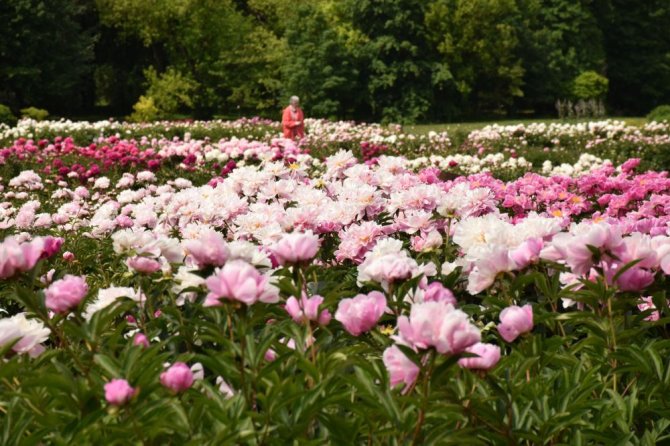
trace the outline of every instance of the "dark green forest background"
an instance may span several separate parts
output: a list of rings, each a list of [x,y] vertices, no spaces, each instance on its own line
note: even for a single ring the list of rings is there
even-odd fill
[[[661,104],[670,102],[670,0],[86,0],[0,0],[0,102],[16,111],[27,106],[41,107],[58,116],[134,116],[150,118],[183,115],[199,118],[261,115],[276,118],[289,95],[300,95],[308,116],[371,121],[431,122],[505,116],[554,116],[556,100],[576,100],[580,93],[574,82],[581,73],[594,72],[609,80],[604,102],[610,115],[640,115]]]

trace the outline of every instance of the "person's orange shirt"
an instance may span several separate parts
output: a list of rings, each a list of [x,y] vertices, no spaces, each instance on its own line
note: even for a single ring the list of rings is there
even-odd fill
[[[283,111],[282,118],[282,122],[283,134],[285,138],[295,139],[304,137],[304,115],[301,108],[297,108],[293,117],[292,114],[291,106],[287,106]]]

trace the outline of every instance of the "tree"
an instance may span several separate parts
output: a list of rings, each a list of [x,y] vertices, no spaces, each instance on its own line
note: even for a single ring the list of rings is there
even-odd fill
[[[93,70],[94,46],[96,35],[92,29],[84,29],[79,22],[80,17],[87,12],[89,5],[84,2],[73,0],[13,0],[0,2],[0,21],[3,25],[3,36],[0,40],[0,103],[7,103],[16,109],[26,106],[35,106],[59,113],[71,113],[79,111],[92,96],[93,86],[91,75]]]
[[[327,9],[321,6],[304,4],[295,11],[292,18],[300,27],[286,27],[286,42],[288,47],[282,67],[283,95],[285,99],[294,94],[301,96],[305,110],[309,116],[338,118],[364,118],[368,110],[365,102],[366,96],[364,88],[360,83],[358,68],[352,54],[346,49],[346,42],[333,25],[334,16],[329,17]]]
[[[590,8],[592,0],[520,0],[523,19],[521,23],[519,53],[525,70],[524,83],[524,99],[518,101],[520,108],[529,108],[537,112],[545,113],[552,109],[556,100],[568,98],[572,95],[573,80],[583,71],[593,70],[600,72],[605,68],[605,55],[603,45],[603,37],[595,17]]]
[[[371,109],[371,118],[386,121],[411,123],[427,116],[433,99],[432,73],[435,68],[434,52],[429,44],[424,23],[426,2],[422,0],[346,0],[336,3],[342,20],[339,32],[347,37],[347,47],[357,64],[360,84],[367,87],[367,96]]]
[[[438,0],[431,5],[426,19],[430,34],[440,54],[443,74],[442,79],[447,85],[446,100],[456,101],[463,109],[468,109],[480,113],[488,113],[504,111],[511,105],[514,98],[522,96],[523,74],[522,62],[517,55],[517,48],[519,40],[516,24],[519,18],[519,12],[513,0]]]

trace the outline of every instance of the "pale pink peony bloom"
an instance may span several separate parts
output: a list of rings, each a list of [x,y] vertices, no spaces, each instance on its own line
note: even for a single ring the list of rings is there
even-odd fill
[[[480,341],[481,337],[479,329],[471,323],[467,314],[442,301],[438,302],[426,302],[413,304],[410,311],[410,317],[402,316],[398,318],[398,328],[400,341],[416,349],[425,349],[433,347],[441,354],[458,354],[470,346]]]
[[[652,321],[650,322],[656,321],[660,319],[660,313],[655,305],[651,296],[647,296],[645,297],[641,297],[640,302],[638,305],[638,309],[641,311],[654,310],[644,319],[647,321]]]
[[[104,386],[106,400],[110,405],[120,406],[125,404],[135,395],[136,391],[125,379],[113,379]]]
[[[231,398],[235,396],[235,392],[231,386],[220,376],[219,375],[216,379],[216,385],[218,385],[219,390],[227,399]]]
[[[134,256],[126,260],[126,264],[128,268],[135,271],[139,273],[151,274],[161,269],[161,263],[154,259],[148,257],[138,256]]]
[[[278,262],[282,265],[287,263],[291,264],[311,260],[315,256],[319,249],[320,243],[319,237],[313,234],[311,230],[303,233],[296,233],[286,234],[276,243],[270,248]]]
[[[387,308],[387,304],[385,296],[381,293],[377,291],[373,291],[368,294],[360,294],[352,298],[347,298],[340,301],[335,315],[335,319],[342,323],[346,330],[354,336],[358,336],[362,333],[370,330],[375,327]]]
[[[460,367],[471,369],[489,370],[497,364],[500,359],[501,353],[500,347],[496,345],[483,343],[479,342],[465,349],[465,352],[471,353],[477,355],[476,357],[466,357],[459,359],[458,363]]]
[[[63,259],[68,262],[74,261],[75,259],[75,255],[71,252],[69,251],[67,251],[63,253]]]
[[[226,263],[223,268],[217,268],[212,276],[206,278],[206,284],[210,292],[206,297],[204,304],[206,306],[216,306],[221,305],[220,299],[224,298],[241,302],[247,305],[251,305],[257,302],[271,303],[275,303],[279,301],[278,289],[270,283],[270,278],[258,272],[258,270],[247,262],[240,260],[233,260]]]
[[[295,322],[299,323],[303,323],[307,321],[314,321],[321,325],[326,325],[331,321],[331,313],[326,309],[319,311],[319,306],[323,303],[324,299],[322,296],[316,295],[308,298],[304,293],[299,302],[294,296],[288,297],[285,307],[286,310]]]
[[[44,347],[40,344],[47,340],[50,333],[49,329],[45,327],[43,323],[35,319],[27,319],[24,313],[20,313],[11,317],[0,319],[0,347],[1,347],[11,342],[18,341],[11,346],[13,351],[20,354],[27,353],[32,357],[36,357],[44,351]]]
[[[423,291],[423,301],[426,302],[428,301],[443,302],[456,306],[457,302],[455,297],[452,291],[445,287],[439,282],[431,282]]]
[[[45,238],[36,238],[29,242],[19,242],[14,236],[8,236],[0,245],[0,278],[9,278],[20,272],[24,272],[33,268],[44,252],[45,242]]]
[[[509,252],[509,256],[516,266],[516,269],[522,269],[532,263],[537,261],[544,244],[542,238],[531,238],[526,240],[517,247]]]
[[[505,341],[512,342],[521,334],[529,332],[533,329],[533,310],[531,305],[527,304],[522,307],[516,306],[511,306],[503,309],[500,315],[500,322],[497,327],[498,331]]]
[[[405,389],[408,389],[416,380],[420,370],[418,366],[412,361],[395,345],[394,345],[384,350],[382,359],[390,376],[390,382],[391,386],[395,386],[401,383],[405,383]]]
[[[66,313],[70,310],[78,305],[84,298],[88,291],[88,286],[84,277],[71,275],[67,275],[63,278],[52,283],[45,291],[45,302],[48,309],[56,313]]]
[[[150,343],[146,335],[138,332],[134,335],[133,340],[133,345],[138,346],[145,347],[145,348],[150,346]]]
[[[176,393],[180,393],[190,388],[194,380],[194,376],[192,371],[188,366],[188,365],[182,362],[177,362],[171,366],[165,371],[160,374],[160,381],[162,385]]]
[[[207,229],[202,231],[197,239],[184,241],[183,244],[185,251],[192,257],[199,268],[202,268],[209,265],[214,266],[223,266],[230,255],[230,251],[224,239],[222,234],[212,229]]]

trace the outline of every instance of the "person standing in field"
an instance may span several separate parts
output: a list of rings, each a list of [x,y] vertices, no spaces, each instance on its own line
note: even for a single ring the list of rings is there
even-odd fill
[[[282,119],[283,137],[295,140],[304,137],[304,115],[302,110],[299,106],[299,98],[293,95],[290,99],[290,105],[283,110]]]

